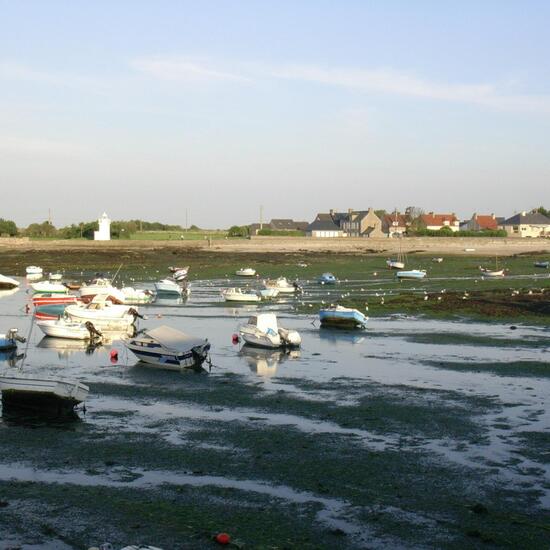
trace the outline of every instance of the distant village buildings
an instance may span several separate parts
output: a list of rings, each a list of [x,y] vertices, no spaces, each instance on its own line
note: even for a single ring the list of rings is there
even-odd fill
[[[318,213],[313,221],[305,228],[306,236],[314,238],[328,238],[351,237],[371,238],[380,237],[404,237],[414,226],[414,231],[424,230],[433,231],[447,230],[453,232],[464,231],[481,232],[505,230],[508,237],[550,237],[550,219],[537,211],[519,213],[507,219],[492,214],[482,214],[474,213],[470,219],[461,222],[455,213],[421,213],[415,216],[411,213],[414,209],[407,209],[404,214],[397,211],[390,213],[381,212],[380,217],[371,207],[367,210],[355,210],[350,208],[347,212],[338,212],[332,209],[327,213]]]
[[[273,219],[268,223],[254,223],[249,225],[249,230],[251,235],[257,235],[260,230],[265,229],[273,231],[305,231],[309,224],[305,221],[295,221],[291,219]]]
[[[105,211],[102,216],[98,220],[99,231],[94,231],[94,240],[99,241],[109,241],[111,238],[110,229],[111,221],[108,217]]]

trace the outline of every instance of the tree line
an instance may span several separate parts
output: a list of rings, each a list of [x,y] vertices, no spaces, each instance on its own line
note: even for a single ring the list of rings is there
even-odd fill
[[[0,236],[16,236],[42,238],[50,238],[73,239],[80,238],[89,239],[93,239],[94,231],[98,231],[98,221],[82,222],[63,227],[57,228],[48,220],[41,223],[33,223],[25,228],[18,228],[14,221],[0,218]],[[130,220],[126,221],[113,221],[111,224],[111,238],[118,239],[130,238],[131,235],[139,231],[184,231],[183,227],[179,225],[164,224],[160,222],[150,222],[142,220]],[[199,229],[194,226],[190,229]]]

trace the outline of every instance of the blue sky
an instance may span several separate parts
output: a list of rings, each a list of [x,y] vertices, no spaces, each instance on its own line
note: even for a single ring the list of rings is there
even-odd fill
[[[550,202],[550,75],[548,71],[550,2],[499,2],[238,1],[0,1],[0,217],[13,218],[20,226],[45,219],[50,207],[57,225],[92,219],[106,209],[113,219],[144,218],[183,224],[187,208],[191,222],[208,228],[255,221],[263,204],[265,216],[312,220],[316,212],[336,208],[405,208],[408,204],[469,217],[473,212],[506,215]]]

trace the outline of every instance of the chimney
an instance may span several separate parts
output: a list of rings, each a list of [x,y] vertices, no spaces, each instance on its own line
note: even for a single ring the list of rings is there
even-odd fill
[[[330,210],[329,212],[332,217],[334,214],[334,209],[330,209]]]
[[[493,213],[491,213],[491,217],[492,219],[496,219],[495,214]]]
[[[351,216],[353,212],[353,209],[352,208],[348,208],[348,215],[349,215]]]

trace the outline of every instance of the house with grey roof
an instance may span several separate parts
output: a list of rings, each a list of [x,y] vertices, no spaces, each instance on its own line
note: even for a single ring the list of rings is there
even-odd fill
[[[306,231],[306,236],[317,237],[383,237],[382,226],[382,222],[371,207],[365,211],[358,211],[351,209],[346,212],[338,212],[331,210],[328,214],[324,213],[319,213],[315,219],[308,227]]]
[[[536,210],[529,212],[524,211],[513,216],[507,219],[503,222],[501,227],[506,231],[508,237],[545,237],[550,238],[550,219]]]
[[[309,224],[307,221],[296,221],[292,219],[273,219],[268,223],[262,223],[264,224],[254,223],[249,225],[249,231],[251,235],[257,235],[261,229],[268,229],[274,231],[301,231],[305,232]]]
[[[340,226],[333,218],[332,214],[328,213],[318,213],[314,221],[310,224],[308,226],[306,230],[306,237],[325,238],[344,237],[344,233]]]

